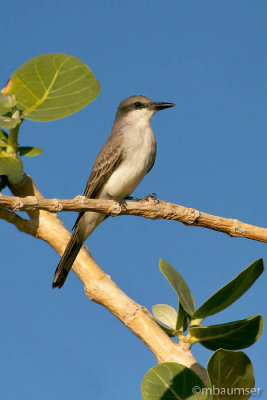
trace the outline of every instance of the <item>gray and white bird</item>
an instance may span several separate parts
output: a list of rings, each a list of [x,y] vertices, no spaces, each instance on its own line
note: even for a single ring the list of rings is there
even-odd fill
[[[112,199],[122,201],[130,196],[145,176],[152,168],[155,161],[157,145],[155,137],[151,127],[151,118],[157,111],[174,106],[174,103],[156,102],[144,96],[139,95],[129,97],[121,102],[117,111],[111,133],[106,142],[100,151],[95,161],[83,195],[89,198],[95,198]],[[79,214],[74,226],[74,231],[62,257],[56,269],[52,286],[60,288],[62,287],[73,264],[84,242],[94,230],[106,217],[105,215],[97,212],[86,211]]]

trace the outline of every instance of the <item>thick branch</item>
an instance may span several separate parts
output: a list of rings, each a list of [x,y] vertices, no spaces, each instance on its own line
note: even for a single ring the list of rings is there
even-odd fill
[[[30,196],[22,198],[0,195],[0,208],[7,208],[12,210],[27,211],[45,210],[53,213],[61,211],[98,211],[112,216],[123,215],[133,215],[153,219],[167,219],[181,222],[186,225],[203,227],[222,232],[234,237],[243,237],[263,242],[267,242],[267,229],[248,224],[235,219],[230,219],[212,215],[190,208],[163,201],[148,199],[132,202],[128,202],[123,206],[119,205],[117,201],[98,199],[88,199],[82,196],[78,196],[71,200],[51,199],[46,199],[38,197]]]
[[[179,344],[172,341],[153,319],[151,315],[146,309],[135,302],[124,293],[120,289],[100,268],[92,258],[87,248],[83,246],[73,266],[74,271],[84,284],[86,295],[92,300],[104,306],[110,311],[127,327],[144,342],[144,343],[153,353],[159,362],[171,361],[180,363],[190,368],[207,384],[207,377],[205,369],[199,364],[196,361],[189,350],[184,348],[183,343]],[[28,210],[33,231],[34,236],[47,242],[61,255],[65,248],[70,237],[69,233],[57,215],[36,207],[37,211]],[[24,180],[21,184],[10,187],[13,195],[22,197],[17,202],[15,208],[13,202],[13,209],[20,209],[23,204],[29,200],[26,196],[36,196],[34,201],[32,197],[29,199],[37,204],[45,201],[31,179],[26,174]],[[118,203],[110,202],[109,206],[114,207],[118,207]],[[2,200],[7,197],[2,196]],[[54,200],[51,201],[55,204]]]

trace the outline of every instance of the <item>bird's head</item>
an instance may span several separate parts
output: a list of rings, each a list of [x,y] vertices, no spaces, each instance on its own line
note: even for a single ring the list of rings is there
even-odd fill
[[[158,111],[171,107],[176,105],[172,103],[162,102],[156,102],[149,98],[141,95],[132,96],[127,98],[121,102],[118,108],[115,121],[123,120],[127,123],[131,123],[144,122],[144,124],[149,123],[153,115]]]

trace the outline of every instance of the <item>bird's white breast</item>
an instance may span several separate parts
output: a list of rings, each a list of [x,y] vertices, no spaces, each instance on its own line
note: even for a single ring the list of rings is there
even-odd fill
[[[123,147],[124,151],[123,160],[116,170],[112,174],[104,186],[99,197],[106,197],[108,194],[117,199],[123,199],[132,193],[153,165],[156,154],[156,141],[149,122],[145,127],[142,123],[138,124],[135,123],[134,127],[129,126],[125,130]]]

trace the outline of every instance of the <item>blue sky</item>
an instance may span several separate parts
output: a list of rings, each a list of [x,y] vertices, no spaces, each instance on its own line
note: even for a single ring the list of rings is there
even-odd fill
[[[25,171],[33,177],[45,197],[71,198],[82,193],[95,157],[110,131],[118,103],[129,95],[142,94],[159,101],[175,102],[176,108],[164,111],[153,118],[152,125],[158,141],[158,153],[155,166],[134,193],[141,198],[154,191],[159,198],[210,213],[261,226],[267,226],[266,195],[266,91],[267,87],[266,24],[267,6],[265,1],[184,1],[170,0],[166,2],[151,0],[131,2],[127,0],[107,1],[33,1],[21,2],[14,0],[11,7],[7,1],[2,4],[0,82],[2,87],[15,69],[34,56],[50,52],[64,52],[79,58],[90,66],[102,86],[99,97],[89,106],[73,116],[51,123],[24,122],[20,134],[20,144],[42,147],[45,151],[40,157],[25,160]],[[0,397],[7,399],[76,399],[85,398],[134,400],[140,398],[140,384],[143,376],[157,361],[144,345],[104,308],[87,300],[79,280],[71,273],[65,286],[61,291],[51,289],[52,279],[59,257],[47,244],[19,232],[2,220],[1,225],[1,248],[2,270],[0,284],[1,331],[0,360],[1,379]],[[257,258],[262,257],[267,260],[267,245],[245,239],[230,238],[221,233],[167,221],[152,221],[135,217],[111,218],[101,225],[87,241],[87,245],[98,263],[129,296],[149,309],[156,303],[176,304],[176,298],[159,271],[158,260],[163,257],[175,266],[187,281],[199,305],[211,294]],[[208,324],[232,321],[266,312],[266,278],[264,274],[248,292],[232,307],[207,320]],[[246,351],[254,364],[257,387],[265,387],[264,334],[258,342]],[[196,344],[192,352],[204,366],[212,353]],[[70,229],[76,216],[67,212],[61,217]]]

